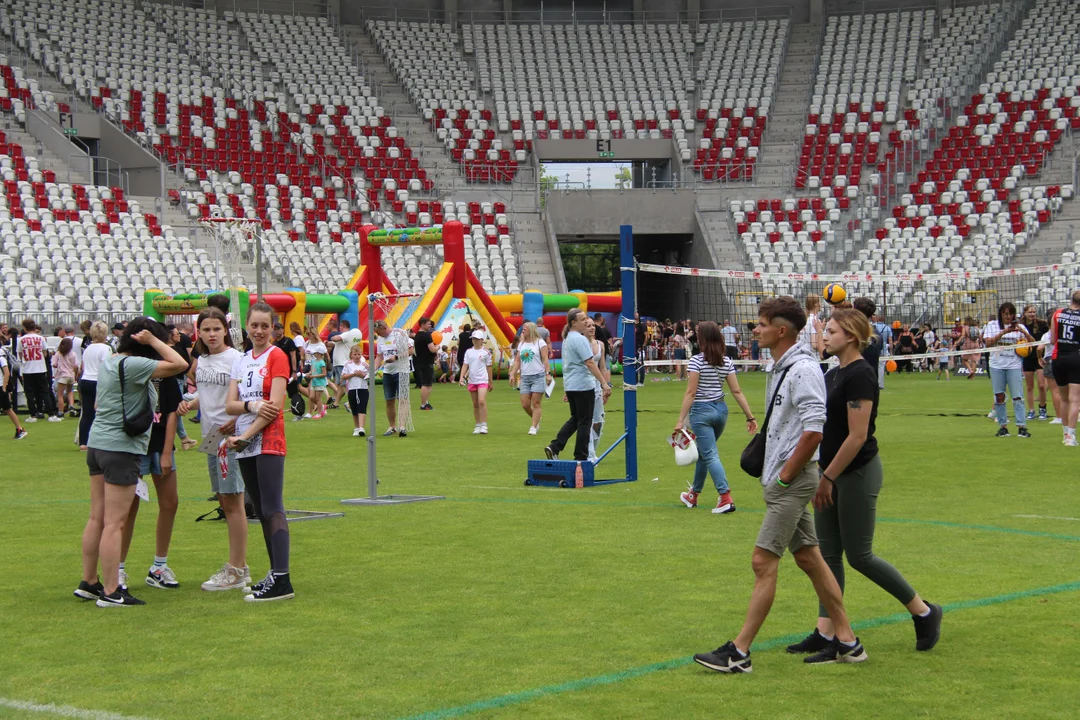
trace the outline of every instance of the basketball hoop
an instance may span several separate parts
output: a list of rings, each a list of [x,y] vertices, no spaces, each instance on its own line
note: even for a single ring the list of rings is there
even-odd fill
[[[258,265],[261,261],[261,251],[258,240],[262,226],[259,221],[244,218],[208,217],[200,220],[199,225],[206,229],[214,239],[215,249],[215,268],[216,282],[219,290],[228,294],[231,313],[239,313],[239,303],[238,288],[245,284],[241,268],[243,258],[253,239],[257,241],[253,253],[256,265],[257,297],[261,298],[261,277],[258,271]],[[236,348],[242,347],[242,333],[239,323],[233,323],[229,330]]]

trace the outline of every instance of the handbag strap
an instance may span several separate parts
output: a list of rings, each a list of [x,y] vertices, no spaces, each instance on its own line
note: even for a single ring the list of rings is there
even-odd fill
[[[790,365],[784,369],[775,388],[771,399],[770,400],[763,426],[760,431],[762,434],[766,433],[771,416],[776,397],[783,382],[791,367]]]
[[[125,378],[124,373],[124,363],[127,358],[120,359],[118,372],[121,392],[122,417],[126,422],[126,406],[124,397],[125,393],[125,387],[124,382]]]

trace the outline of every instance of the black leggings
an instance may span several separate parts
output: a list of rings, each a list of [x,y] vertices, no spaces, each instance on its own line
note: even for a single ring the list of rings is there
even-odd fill
[[[88,441],[88,436],[93,422],[96,416],[96,392],[97,382],[92,380],[80,380],[78,383],[78,388],[81,400],[81,413],[79,425],[79,446],[86,446]]]
[[[571,435],[576,433],[574,453],[574,459],[580,461],[586,461],[588,457],[588,450],[595,400],[595,391],[591,389],[584,391],[566,391],[571,416],[560,429],[555,439],[551,442],[550,446],[556,453],[560,453],[565,447]]]
[[[289,531],[283,503],[283,481],[285,456],[263,455],[247,458],[239,458],[238,462],[248,496],[253,503],[261,525],[272,571],[276,573],[289,573]]]

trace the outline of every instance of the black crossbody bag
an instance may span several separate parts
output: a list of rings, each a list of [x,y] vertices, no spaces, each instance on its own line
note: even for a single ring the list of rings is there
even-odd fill
[[[773,396],[770,400],[763,426],[747,445],[740,458],[740,466],[742,470],[752,477],[761,478],[763,473],[766,451],[766,441],[767,431],[776,397],[791,366],[784,369],[774,390]]]
[[[149,395],[143,405],[144,406],[131,417],[126,413],[125,392],[125,381],[124,364],[126,357],[120,360],[119,369],[119,377],[121,392],[123,423],[123,429],[126,434],[132,437],[137,437],[146,433],[150,428],[153,422],[154,414],[149,402]]]

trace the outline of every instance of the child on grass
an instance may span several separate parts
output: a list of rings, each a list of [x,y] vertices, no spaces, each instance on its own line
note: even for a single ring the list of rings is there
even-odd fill
[[[360,437],[365,437],[366,411],[369,399],[368,382],[368,365],[363,356],[363,351],[361,345],[356,345],[351,348],[348,362],[343,366],[341,380],[346,383],[349,406],[353,416],[354,426],[353,436]]]
[[[313,406],[312,419],[320,419],[326,416],[326,404],[329,399],[327,387],[327,364],[325,352],[316,351],[313,356],[310,375],[311,381],[309,391]]]
[[[474,330],[471,335],[473,347],[466,351],[463,362],[460,384],[467,387],[471,395],[476,423],[473,434],[488,434],[486,396],[490,386],[490,368],[492,364],[492,352],[484,347],[485,335],[484,330]]]

